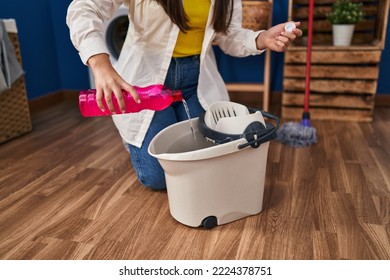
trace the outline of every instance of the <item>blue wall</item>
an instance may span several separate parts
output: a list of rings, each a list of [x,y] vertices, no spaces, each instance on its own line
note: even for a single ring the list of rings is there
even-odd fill
[[[77,53],[70,42],[68,29],[65,22],[66,11],[71,0],[0,0],[0,18],[12,18],[16,19],[19,32],[19,38],[24,69],[26,74],[26,83],[29,100],[63,89],[73,89],[78,90],[89,87],[88,70],[81,62]],[[262,71],[258,66],[265,58],[261,56],[238,59],[223,55],[216,47],[216,54],[221,72],[225,80],[233,82],[238,81],[251,82],[262,81]],[[390,83],[385,83],[390,71],[390,28],[388,28],[386,44],[387,48],[383,53],[381,66],[380,77],[378,84],[378,93],[390,94]],[[282,91],[283,63],[283,54],[273,52],[272,57],[271,86],[274,91]],[[274,24],[287,20],[288,0],[274,2]]]
[[[76,51],[73,47],[69,39],[69,32],[65,22],[66,11],[71,0],[23,0],[19,1],[11,0],[0,0],[0,18],[14,18],[17,23],[23,66],[25,73],[27,91],[29,99],[33,99],[63,89],[76,89],[87,88],[89,84],[88,79],[88,69],[82,64]]]

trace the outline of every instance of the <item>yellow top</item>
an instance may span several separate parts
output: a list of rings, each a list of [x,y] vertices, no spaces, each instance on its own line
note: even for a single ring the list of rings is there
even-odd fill
[[[202,45],[210,7],[210,0],[183,0],[184,9],[189,19],[189,25],[191,29],[184,33],[180,30],[178,37],[175,48],[173,53],[173,57],[182,57],[194,55],[201,53]]]

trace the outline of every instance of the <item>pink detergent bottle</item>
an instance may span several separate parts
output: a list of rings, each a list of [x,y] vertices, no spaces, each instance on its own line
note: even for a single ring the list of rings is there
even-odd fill
[[[126,105],[126,109],[124,113],[134,113],[146,109],[154,110],[155,111],[162,110],[170,106],[174,102],[183,100],[182,94],[180,90],[173,91],[161,84],[151,85],[152,86],[142,87],[133,86],[139,95],[140,103],[136,103],[130,93],[122,91]],[[112,115],[104,99],[102,100],[106,111],[101,111],[96,102],[96,89],[82,90],[79,95],[79,106],[81,114],[85,117],[105,116]],[[113,93],[112,100],[116,114],[123,114],[119,108],[117,100]]]

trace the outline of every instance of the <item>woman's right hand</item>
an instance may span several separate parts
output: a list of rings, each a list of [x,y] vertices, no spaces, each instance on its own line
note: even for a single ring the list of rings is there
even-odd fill
[[[113,113],[115,113],[115,109],[113,105],[112,98],[112,92],[118,101],[119,109],[125,113],[126,107],[122,90],[129,92],[137,103],[139,103],[139,97],[135,89],[120,76],[113,67],[109,59],[108,54],[102,53],[93,56],[89,58],[88,63],[89,66],[92,70],[94,77],[95,81],[96,93],[96,99],[98,107],[103,111],[105,110],[103,103],[103,98],[105,99],[108,109]]]

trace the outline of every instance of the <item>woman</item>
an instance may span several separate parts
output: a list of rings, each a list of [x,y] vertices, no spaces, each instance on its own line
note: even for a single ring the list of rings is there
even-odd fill
[[[302,35],[302,31],[296,28],[291,32],[284,32],[284,24],[276,25],[268,30],[256,32],[241,28],[242,14],[241,0],[73,0],[68,9],[67,19],[72,41],[78,51],[83,62],[91,68],[94,76],[99,108],[104,109],[102,99],[106,100],[110,111],[114,111],[111,98],[113,93],[118,100],[119,106],[123,111],[125,107],[121,90],[127,90],[137,102],[138,96],[132,85],[143,86],[155,84],[164,84],[172,90],[180,89],[188,105],[192,117],[196,117],[215,101],[228,100],[228,94],[223,80],[218,71],[212,47],[213,40],[227,54],[238,57],[261,54],[267,48],[279,52],[285,51],[291,41]],[[153,189],[166,189],[164,173],[157,160],[149,155],[147,151],[149,143],[155,135],[165,127],[188,118],[182,104],[173,104],[169,108],[157,112],[146,110],[132,114],[114,115],[113,119],[123,140],[129,148],[132,162],[138,178],[144,185]],[[129,29],[119,58],[115,68],[111,65],[103,36],[103,21],[110,18],[122,3],[129,8]],[[301,23],[295,23],[297,27]]]

